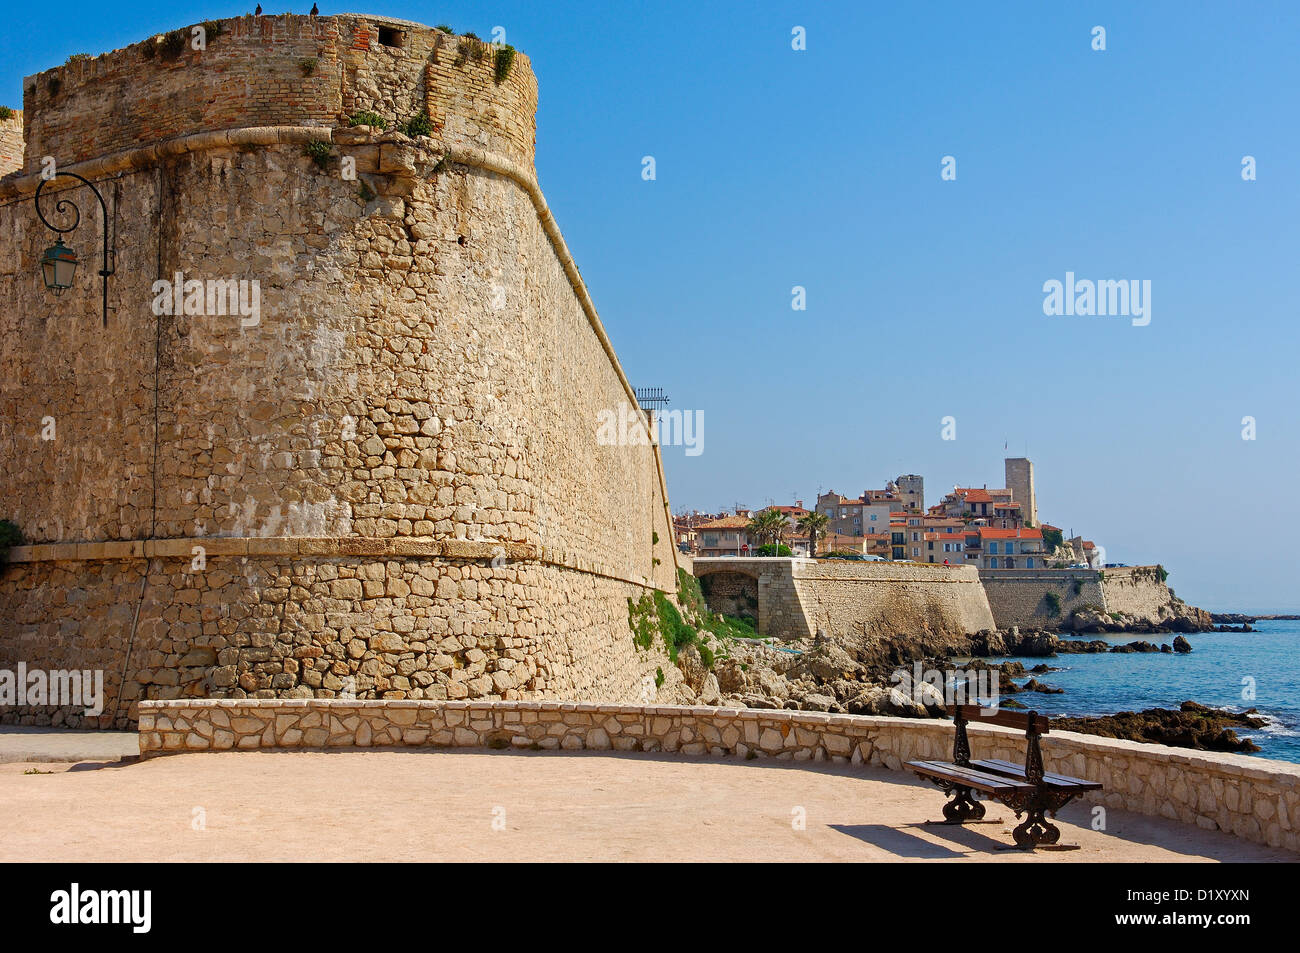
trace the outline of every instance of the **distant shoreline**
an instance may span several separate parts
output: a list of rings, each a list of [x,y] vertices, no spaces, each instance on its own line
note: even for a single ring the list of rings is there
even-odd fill
[[[1258,621],[1300,621],[1300,614],[1265,614],[1226,612],[1210,612],[1210,617],[1215,624],[1228,623],[1233,624],[1250,623]]]

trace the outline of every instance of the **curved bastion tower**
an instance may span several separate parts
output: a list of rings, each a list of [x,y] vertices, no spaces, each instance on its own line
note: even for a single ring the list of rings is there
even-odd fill
[[[675,588],[676,561],[661,462],[653,444],[600,445],[597,415],[637,402],[534,178],[536,81],[526,57],[405,21],[358,15],[313,18],[284,15],[215,20],[26,78],[23,109],[0,124],[0,518],[16,522],[26,538],[0,569],[0,669],[103,670],[105,703],[98,717],[78,705],[8,701],[0,719],[123,727],[134,723],[137,699],[190,697],[531,698],[681,701],[681,676],[660,651],[634,645],[627,600]],[[35,192],[50,165],[93,181],[108,211],[76,179],[53,177],[41,192],[41,212],[60,226],[59,198],[79,206],[81,225],[63,237],[81,259],[72,286],[56,297],[43,284],[40,258],[57,236],[36,216]],[[104,327],[99,274],[102,219],[114,252]],[[388,120],[388,131],[348,121],[367,111]]]

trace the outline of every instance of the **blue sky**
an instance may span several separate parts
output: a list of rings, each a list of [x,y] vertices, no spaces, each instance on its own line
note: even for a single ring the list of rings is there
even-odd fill
[[[367,2],[359,9],[488,34],[499,24],[539,74],[538,176],[632,382],[667,389],[675,408],[704,412],[704,453],[664,449],[673,509],[812,500],[820,487],[853,495],[906,471],[923,474],[930,503],[955,483],[1002,485],[1003,444],[1035,461],[1041,518],[1103,543],[1112,562],[1164,562],[1181,597],[1213,609],[1300,610],[1289,524],[1300,461],[1295,389],[1300,150],[1296,112],[1300,5],[1285,3],[1002,4],[758,3]],[[44,26],[40,7],[10,5],[0,43],[0,103],[20,104],[21,78],[81,52],[99,53],[165,29],[248,11],[248,4],[61,4],[57,31]],[[1126,317],[1044,316],[1042,283],[1069,271],[1081,278],[1151,280],[1151,324],[1134,328]],[[942,156],[957,158],[957,180],[940,180]],[[807,51],[790,50],[793,26],[807,28]],[[807,288],[807,311],[791,310],[792,286]],[[1258,181],[1241,180],[1244,155],[1257,158]],[[1090,49],[1093,26],[1106,27],[1106,52]],[[642,181],[641,158],[655,156],[657,180]],[[957,440],[941,440],[941,419],[955,416]],[[1257,440],[1240,439],[1245,415],[1257,418]]]

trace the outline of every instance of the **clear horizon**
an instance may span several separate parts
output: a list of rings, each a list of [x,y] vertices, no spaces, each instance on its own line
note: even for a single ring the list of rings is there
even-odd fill
[[[1293,47],[1300,9],[1277,5],[1094,4],[1072,10],[1022,3],[980,12],[945,3],[918,10],[819,4],[619,4],[593,11],[575,3],[368,2],[349,9],[456,27],[490,39],[495,25],[531,60],[539,85],[537,176],[632,384],[665,388],[673,408],[703,412],[703,453],[663,449],[672,510],[815,501],[819,488],[853,496],[906,472],[924,475],[928,505],[956,484],[1002,486],[1004,455],[1033,460],[1041,519],[1096,540],[1111,562],[1164,564],[1179,597],[1211,611],[1300,612],[1294,569],[1273,536],[1270,517],[1300,476],[1300,430],[1289,385],[1296,354],[1297,130],[1286,107],[1300,83]],[[252,5],[179,3],[164,11],[130,0],[112,9],[70,2],[51,31],[36,8],[12,12],[1,45],[0,103],[20,107],[22,79],[80,52],[100,53],[182,25],[251,12]],[[1149,325],[1121,317],[1044,314],[1044,282],[1077,279],[1150,281]],[[1258,180],[1242,180],[1242,157],[1255,157]],[[793,27],[806,28],[807,50],[791,50]],[[791,310],[793,287],[806,288],[807,310]],[[1092,50],[1093,26],[1106,27],[1106,51]],[[956,180],[941,179],[943,157],[956,158]],[[1257,440],[1241,439],[1245,416],[1256,419]],[[955,417],[957,440],[940,438],[947,416]],[[642,179],[643,157],[654,156],[656,179]]]

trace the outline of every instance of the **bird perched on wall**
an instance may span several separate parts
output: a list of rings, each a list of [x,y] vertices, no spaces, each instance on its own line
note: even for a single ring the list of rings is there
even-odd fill
[[[262,8],[259,2],[255,8],[254,15],[257,16],[262,16]]]
[[[316,17],[319,12],[318,7],[314,2],[310,12],[310,16]]]

